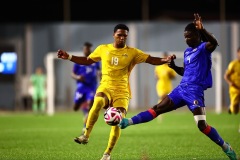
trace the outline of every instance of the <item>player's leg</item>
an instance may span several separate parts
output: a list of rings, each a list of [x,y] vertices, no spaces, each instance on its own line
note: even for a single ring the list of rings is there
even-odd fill
[[[86,92],[86,94],[85,98],[86,96],[85,100],[86,99],[84,103],[83,103],[81,107],[84,117],[84,127],[82,131],[83,131],[82,134],[86,133],[85,132],[87,120],[89,112],[92,107],[94,100],[94,96],[95,92],[91,91],[87,91],[89,92]]]
[[[104,152],[104,154],[101,160],[106,160],[110,159],[110,155],[113,150],[113,149],[117,143],[119,138],[120,138],[121,130],[118,126],[112,126],[111,129],[110,133],[107,147]],[[120,110],[123,118],[124,118],[128,109],[129,99],[127,98],[120,98],[116,100],[115,100],[112,105]]]
[[[80,107],[81,106],[80,108],[83,114],[83,125],[81,134],[82,136],[85,132],[87,117],[88,117],[89,107],[87,101],[83,101],[85,102],[81,103]]]
[[[36,88],[34,86],[32,96],[32,109],[34,113],[38,113],[38,93]]]
[[[82,104],[85,100],[85,96],[86,92],[85,93],[85,88],[81,87],[77,87],[77,89],[75,91],[74,98],[74,102],[73,109],[74,111],[78,111]]]
[[[45,89],[41,89],[39,93],[40,94],[39,101],[40,99],[39,104],[39,108],[42,114],[43,113],[45,112],[46,104],[46,94]]]
[[[230,97],[230,104],[229,113],[231,113],[238,114],[239,110],[240,96],[240,94],[236,92],[231,92],[229,93]]]
[[[119,125],[120,128],[123,129],[130,125],[140,124],[141,123],[145,123],[151,121],[157,117],[158,115],[163,114],[167,112],[169,112],[185,105],[181,98],[181,94],[179,93],[181,90],[181,88],[177,87],[159,103],[155,105],[151,108],[136,115],[130,118],[123,118],[120,124]]]
[[[75,138],[74,141],[80,144],[87,144],[92,130],[94,125],[96,122],[99,116],[100,110],[106,106],[108,106],[109,102],[108,97],[102,92],[98,92],[95,96],[93,105],[88,114],[87,120],[86,122],[86,126],[84,134],[80,136]]]
[[[104,108],[106,106],[108,106],[109,102],[108,98],[106,94],[102,92],[98,92],[95,96],[94,98],[94,102],[92,106],[92,107],[89,112],[87,121],[86,126],[86,130],[84,134],[87,137],[89,137],[90,134],[94,125],[97,120],[99,116],[100,110]]]
[[[222,149],[231,160],[237,160],[236,154],[232,148],[229,143],[225,142],[219,134],[216,129],[208,124],[207,124],[206,120],[205,107],[196,107],[193,111],[194,119],[199,130],[207,136],[215,143],[222,148]]]

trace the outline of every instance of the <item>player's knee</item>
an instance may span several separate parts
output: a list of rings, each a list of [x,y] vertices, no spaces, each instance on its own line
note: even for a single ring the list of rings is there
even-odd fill
[[[206,119],[206,115],[195,115],[194,118],[196,124],[200,131],[204,131],[205,130],[207,126]]]
[[[174,107],[172,100],[167,96],[165,96],[163,100],[159,103],[156,105],[154,105],[152,109],[156,112],[157,116],[158,115],[174,110],[174,109],[173,105]]]
[[[101,106],[99,107],[97,108],[101,108],[100,109],[105,107],[106,104],[105,99],[104,97],[97,96],[94,98],[94,102],[96,105],[94,106]]]
[[[200,120],[199,122],[198,120],[198,125],[197,125],[200,131],[204,131],[207,127],[207,124],[205,120]]]

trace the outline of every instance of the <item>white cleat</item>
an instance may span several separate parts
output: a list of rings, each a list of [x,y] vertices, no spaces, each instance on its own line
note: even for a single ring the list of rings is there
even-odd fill
[[[89,137],[88,139],[85,135],[81,135],[81,136],[74,138],[74,140],[76,143],[83,144],[87,144],[89,139]]]
[[[111,160],[110,155],[108,154],[103,154],[103,157],[99,160]]]

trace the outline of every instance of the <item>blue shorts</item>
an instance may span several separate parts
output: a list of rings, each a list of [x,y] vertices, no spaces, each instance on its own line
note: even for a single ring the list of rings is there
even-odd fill
[[[186,105],[188,106],[189,110],[194,111],[195,108],[200,107],[205,107],[204,100],[204,91],[203,87],[198,85],[188,84],[184,83],[186,84],[181,84],[176,87],[173,91],[168,94],[169,98],[173,101],[175,110],[176,109],[182,107]]]
[[[80,104],[84,102],[85,101],[92,101],[94,98],[95,92],[96,91],[84,86],[81,86],[77,88],[75,92],[74,99],[75,104]]]

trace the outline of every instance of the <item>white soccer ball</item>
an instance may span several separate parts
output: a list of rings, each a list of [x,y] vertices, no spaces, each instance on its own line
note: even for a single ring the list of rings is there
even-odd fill
[[[111,126],[115,126],[119,124],[121,122],[122,118],[122,117],[121,113],[119,109],[113,107],[109,107],[109,109],[108,107],[104,113],[104,120],[107,124]]]

